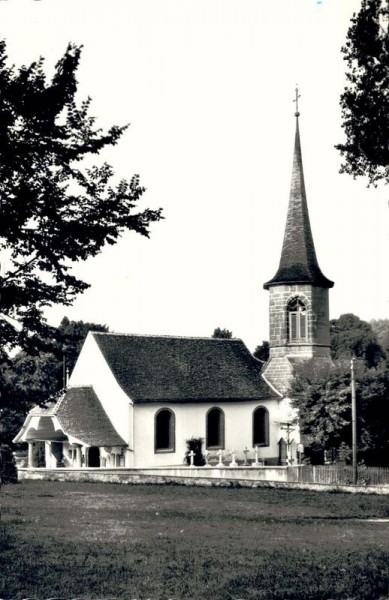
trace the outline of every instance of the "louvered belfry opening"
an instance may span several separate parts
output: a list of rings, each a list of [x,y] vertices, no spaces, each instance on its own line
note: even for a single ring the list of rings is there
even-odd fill
[[[307,308],[305,304],[301,298],[295,297],[288,303],[287,310],[288,337],[288,341],[305,341],[308,337],[308,330],[307,321],[308,317]]]

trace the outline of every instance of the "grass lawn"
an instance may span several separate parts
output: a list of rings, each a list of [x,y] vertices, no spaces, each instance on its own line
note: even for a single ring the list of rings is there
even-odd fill
[[[1,499],[2,509],[0,571],[0,598],[18,600],[29,597],[41,600],[55,596],[86,599],[114,597],[126,600],[204,599],[209,600],[316,600],[343,599],[374,600],[389,598],[389,522],[374,519],[389,519],[389,498],[384,496],[262,489],[192,488],[177,486],[135,486],[89,483],[27,482],[2,487]]]

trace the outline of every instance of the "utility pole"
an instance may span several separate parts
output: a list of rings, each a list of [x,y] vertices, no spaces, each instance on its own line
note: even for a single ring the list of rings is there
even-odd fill
[[[358,480],[357,459],[357,418],[356,395],[355,377],[354,368],[354,364],[355,358],[353,357],[350,364],[351,370],[351,399],[352,407],[351,405],[352,413],[352,457],[353,479],[353,484],[356,485]]]

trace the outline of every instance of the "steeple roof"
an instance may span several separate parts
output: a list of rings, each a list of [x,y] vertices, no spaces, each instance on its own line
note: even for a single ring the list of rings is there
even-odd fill
[[[321,271],[317,260],[310,223],[305,189],[298,119],[299,115],[298,110],[295,114],[296,118],[296,130],[292,177],[288,211],[282,251],[278,271],[272,279],[264,284],[265,290],[274,285],[285,284],[311,284],[319,287],[328,288],[333,287],[334,283],[325,277]]]

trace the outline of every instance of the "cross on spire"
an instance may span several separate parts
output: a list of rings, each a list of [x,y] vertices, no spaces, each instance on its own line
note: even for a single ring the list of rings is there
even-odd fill
[[[295,116],[297,117],[301,116],[300,115],[298,108],[298,99],[302,96],[299,94],[299,90],[296,83],[295,94],[295,99],[292,101],[296,103],[296,109]]]

